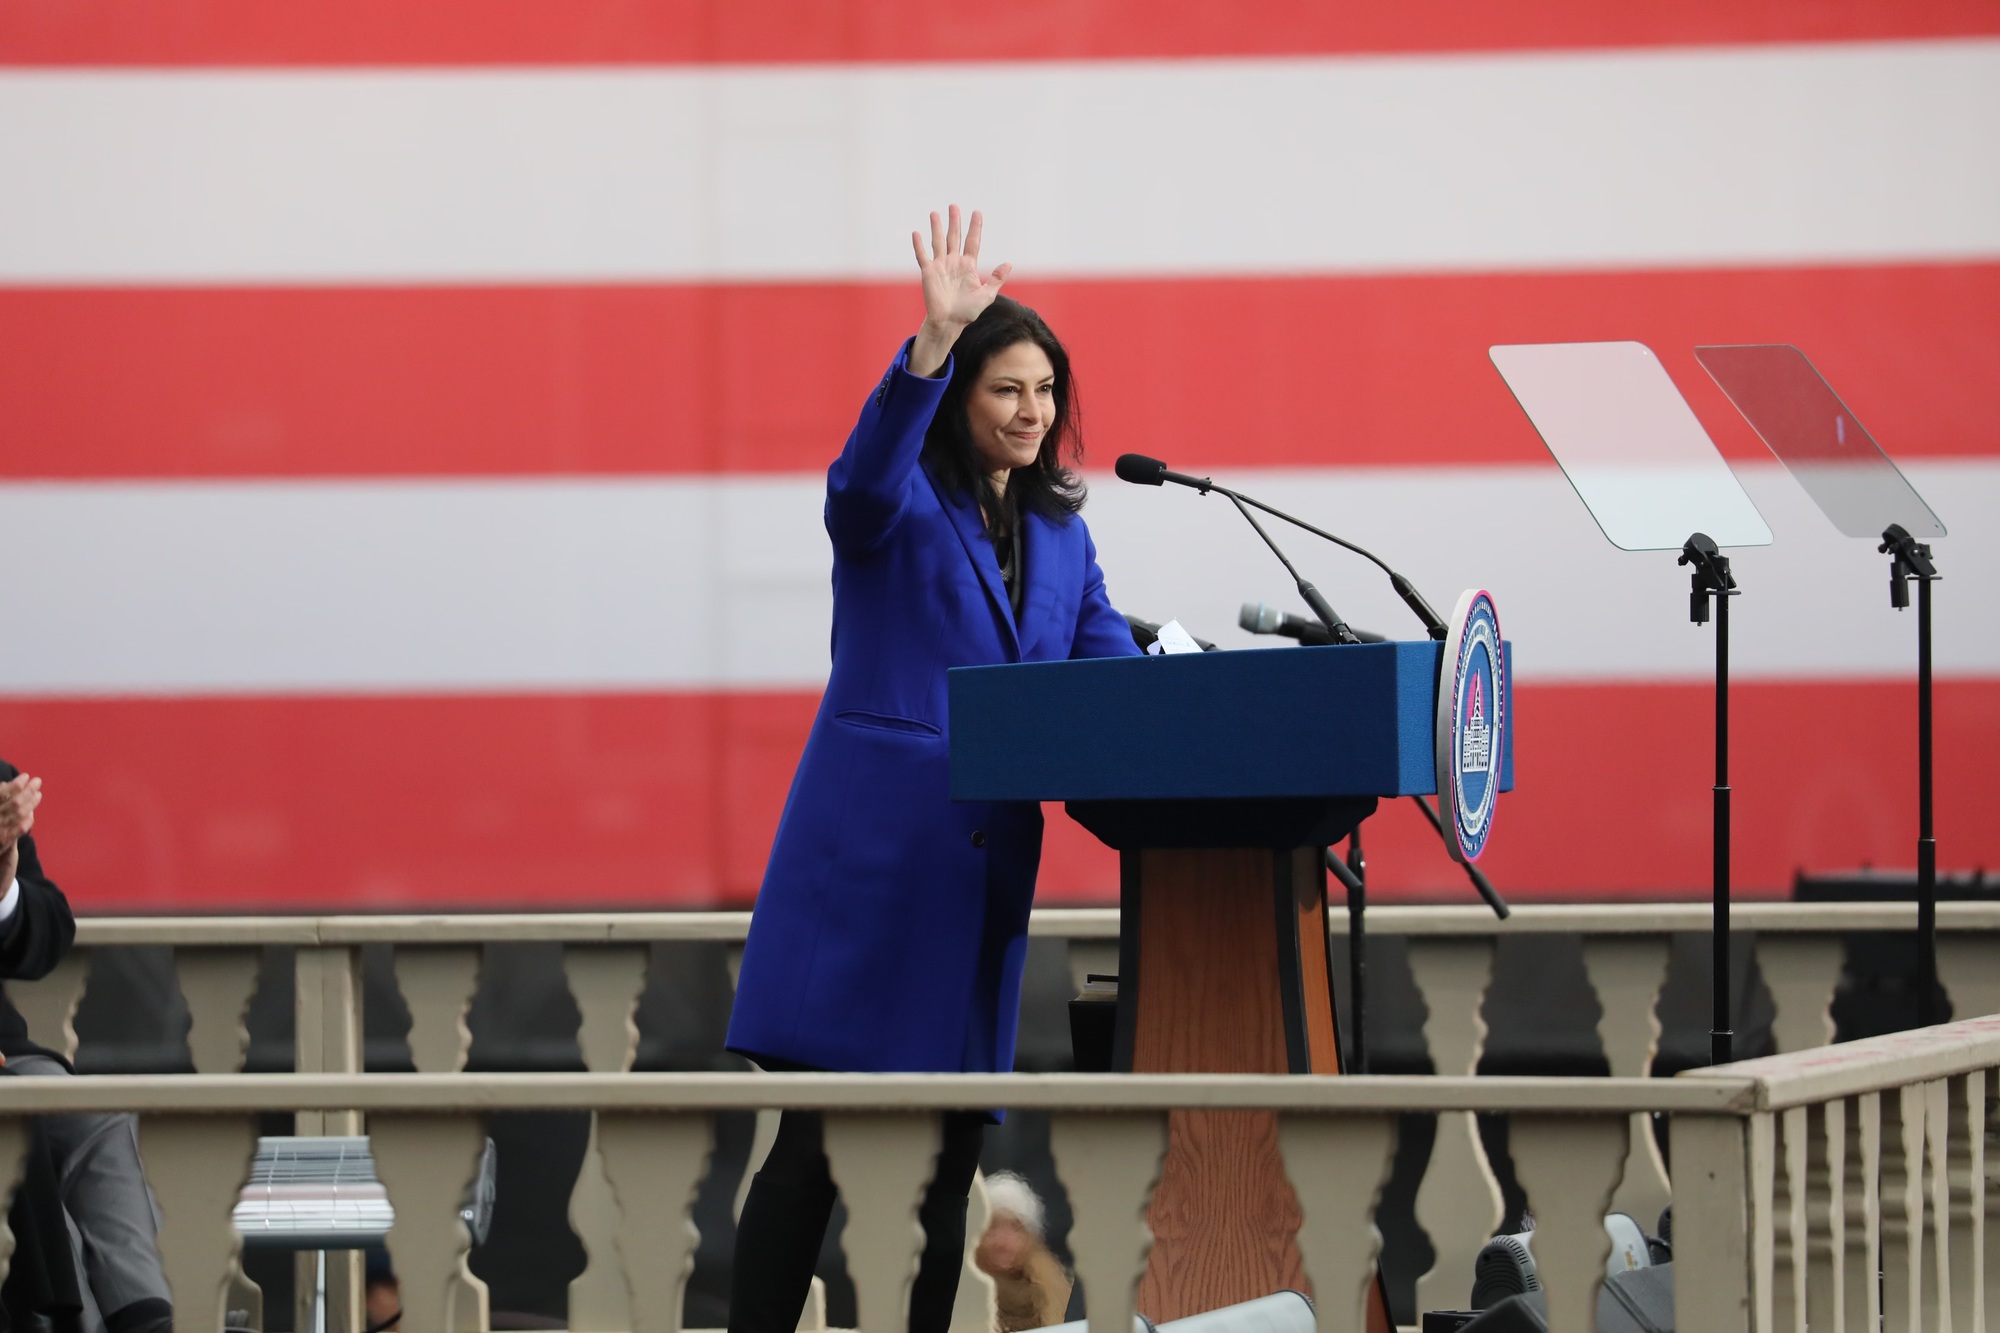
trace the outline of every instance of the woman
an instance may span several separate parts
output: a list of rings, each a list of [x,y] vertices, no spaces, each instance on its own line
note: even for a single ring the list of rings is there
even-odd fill
[[[964,228],[954,205],[947,226],[932,213],[930,247],[913,233],[926,317],[877,386],[829,474],[825,521],[834,549],[832,674],[784,809],[746,944],[727,1045],[772,1070],[1007,1072],[1012,1066],[1028,920],[1043,822],[1036,803],[955,803],[949,798],[946,672],[950,667],[1138,653],[1126,623],[1110,605],[1080,509],[1084,488],[1065,463],[1080,456],[1068,355],[1036,314],[998,294],[1011,266],[979,273],[980,213]],[[817,1114],[787,1112],[739,1219],[729,1327],[737,1333],[792,1333],[835,1200]],[[987,1117],[972,1113],[946,1116],[935,1175],[919,1213],[928,1240],[910,1300],[911,1333],[946,1329],[963,1256],[965,1204]]]

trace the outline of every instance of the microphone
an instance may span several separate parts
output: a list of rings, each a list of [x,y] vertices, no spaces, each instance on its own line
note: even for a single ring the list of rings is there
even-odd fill
[[[1197,478],[1168,470],[1162,461],[1142,455],[1129,453],[1119,456],[1115,464],[1115,473],[1120,479],[1131,483],[1158,486],[1168,481],[1194,488],[1206,494],[1212,487],[1212,482],[1205,478]]]
[[[1166,481],[1192,487],[1205,494],[1212,489],[1230,499],[1294,579],[1299,593],[1321,622],[1331,642],[1337,644],[1358,643],[1358,639],[1313,584],[1303,578],[1264,528],[1245,506],[1242,499],[1228,489],[1214,486],[1210,479],[1193,477],[1168,470],[1161,461],[1143,455],[1125,454],[1116,459],[1115,472],[1122,479],[1136,484],[1159,485]]]
[[[1447,635],[1445,624],[1412,583],[1374,554],[1360,546],[1255,499],[1217,485],[1209,478],[1197,478],[1168,470],[1162,461],[1143,455],[1125,453],[1116,460],[1115,474],[1124,481],[1157,486],[1169,481],[1193,488],[1204,495],[1213,491],[1230,499],[1241,512],[1246,504],[1285,521],[1367,559],[1387,574],[1394,590],[1423,624],[1430,639],[1442,641]],[[1307,584],[1301,583],[1301,594],[1318,616],[1317,590],[1306,596]],[[1246,511],[1245,515],[1263,536],[1263,530]],[[1335,642],[1351,642],[1356,640],[1335,636]]]
[[[1323,645],[1331,642],[1324,627],[1313,621],[1280,610],[1264,602],[1242,603],[1239,619],[1239,627],[1253,634],[1287,637],[1308,645]],[[1385,637],[1366,630],[1354,629],[1355,638],[1364,643],[1383,642]]]

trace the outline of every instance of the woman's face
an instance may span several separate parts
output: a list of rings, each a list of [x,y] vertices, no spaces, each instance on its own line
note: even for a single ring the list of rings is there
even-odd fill
[[[1055,371],[1045,351],[1032,341],[1019,341],[989,357],[966,398],[967,422],[982,469],[995,475],[1034,464],[1055,416]]]

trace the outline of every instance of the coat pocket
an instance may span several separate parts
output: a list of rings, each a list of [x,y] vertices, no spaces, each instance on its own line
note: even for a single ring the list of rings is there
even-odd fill
[[[837,721],[861,728],[934,738],[942,737],[943,733],[940,727],[918,719],[854,709],[838,711],[834,716]]]

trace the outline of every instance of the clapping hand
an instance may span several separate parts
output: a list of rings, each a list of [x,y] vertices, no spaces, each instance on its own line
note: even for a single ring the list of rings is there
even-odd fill
[[[991,305],[1011,270],[1011,264],[1000,264],[988,275],[981,275],[978,261],[983,229],[983,215],[975,210],[962,230],[959,206],[951,205],[947,221],[935,212],[930,215],[931,239],[928,249],[920,232],[912,232],[912,243],[920,271],[926,314],[908,359],[910,372],[922,376],[934,375],[943,365],[959,333]]]
[[[0,784],[0,892],[4,892],[4,885],[13,879],[18,862],[18,840],[32,829],[35,811],[41,800],[42,779],[19,773],[13,780]]]

